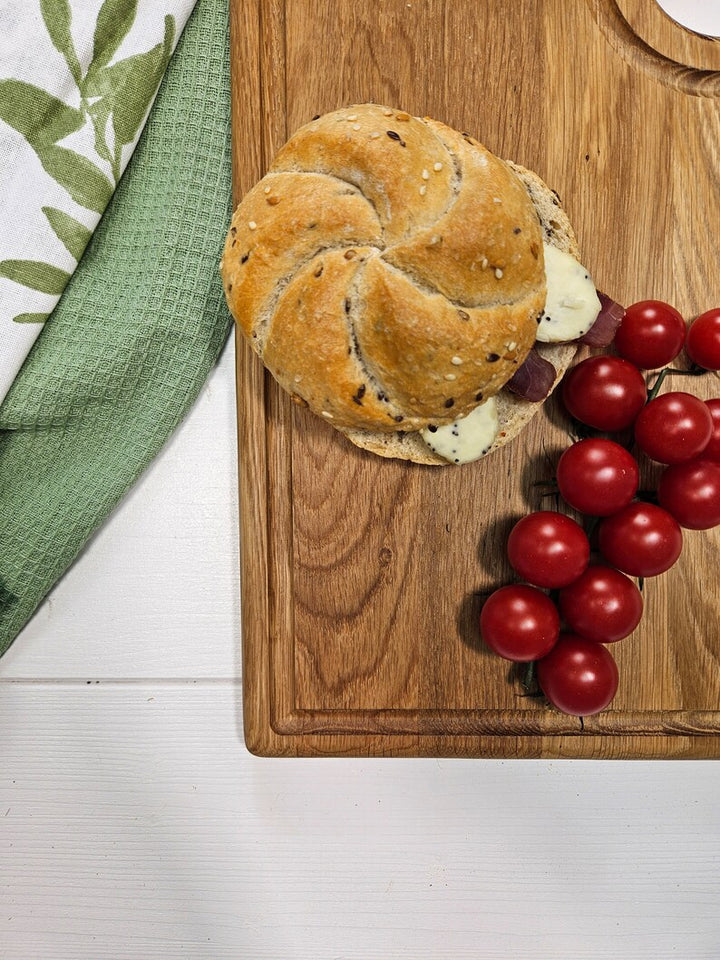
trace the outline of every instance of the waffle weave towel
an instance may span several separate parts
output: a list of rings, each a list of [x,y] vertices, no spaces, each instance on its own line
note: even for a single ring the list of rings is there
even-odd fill
[[[143,133],[122,178],[59,303],[41,333],[0,408],[0,653],[4,652],[46,594],[158,451],[194,402],[228,335],[230,321],[218,276],[218,264],[230,209],[230,160],[228,14],[226,0],[199,0],[173,55]]]

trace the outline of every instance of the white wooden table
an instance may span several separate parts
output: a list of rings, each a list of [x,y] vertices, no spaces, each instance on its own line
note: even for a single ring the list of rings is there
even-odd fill
[[[582,960],[588,958],[715,960],[720,956],[720,765],[712,762],[592,762],[384,760],[269,760],[252,757],[242,743],[233,357],[231,341],[189,418],[145,476],[95,538],[0,663],[0,957],[4,960],[140,960],[195,958],[206,960]]]

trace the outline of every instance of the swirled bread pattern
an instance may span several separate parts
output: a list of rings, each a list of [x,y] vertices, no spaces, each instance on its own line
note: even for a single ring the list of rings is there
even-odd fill
[[[544,305],[545,287],[541,224],[525,187],[513,170],[471,137],[437,122],[370,103],[325,114],[301,128],[278,153],[266,175],[243,199],[233,215],[221,266],[227,301],[239,327],[279,383],[297,399],[341,430],[412,431],[454,420],[500,390],[534,344],[537,318]]]

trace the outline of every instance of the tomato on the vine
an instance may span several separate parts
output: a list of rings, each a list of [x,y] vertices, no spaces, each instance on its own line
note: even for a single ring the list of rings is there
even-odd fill
[[[674,307],[662,301],[645,299],[628,307],[614,338],[614,345],[619,355],[643,369],[657,369],[671,362],[681,352],[686,334],[686,327],[683,317]]]
[[[682,532],[675,518],[666,510],[653,504],[642,502],[633,502],[615,514],[602,520],[599,529],[599,550],[611,565],[632,576],[641,577],[655,576],[669,569],[679,557],[682,549]]]
[[[720,524],[720,463],[702,458],[666,467],[661,476],[658,487],[658,499],[662,507],[670,513],[682,527],[697,530],[709,529]]]
[[[713,424],[711,437],[709,442],[702,452],[702,458],[720,462],[720,397],[704,401],[710,412]]]
[[[561,615],[570,629],[584,638],[603,643],[614,643],[626,637],[639,625],[643,610],[642,594],[634,582],[618,570],[599,564],[592,564],[578,579],[559,592],[559,606]]]
[[[560,711],[577,716],[590,716],[602,710],[611,702],[616,693],[619,679],[618,669],[614,659],[606,647],[594,641],[571,634],[563,634],[549,653],[537,663],[537,678],[543,693]]]
[[[702,314],[693,321],[687,333],[686,346],[686,351],[691,360],[699,366],[709,370],[720,370],[720,309],[713,309]]]
[[[538,511],[522,518],[515,524],[508,538],[507,549],[509,562],[521,578],[539,587],[550,588],[562,587],[570,583],[582,573],[588,565],[590,550],[588,538],[581,526],[571,518],[553,511]]]
[[[535,660],[547,654],[557,641],[560,623],[557,608],[548,596],[532,586],[518,584],[503,587],[493,592],[484,603],[480,616],[480,630],[483,641],[500,656],[511,661],[524,662]]]
[[[537,681],[548,702],[567,714],[586,718],[606,708],[616,694],[619,680],[617,664],[606,646],[628,637],[639,625],[643,612],[642,586],[630,579],[654,577],[670,569],[683,551],[683,528],[701,530],[720,525],[720,397],[704,402],[690,393],[674,391],[657,396],[662,380],[669,371],[659,373],[649,401],[644,370],[657,370],[672,362],[684,346],[694,365],[689,374],[720,369],[720,308],[705,312],[687,329],[682,316],[670,303],[645,299],[624,310],[612,302],[616,355],[597,355],[585,359],[567,373],[560,388],[567,413],[581,423],[605,433],[633,428],[637,450],[664,466],[652,503],[637,499],[640,474],[638,461],[626,448],[610,439],[592,437],[574,442],[560,457],[556,470],[557,488],[566,503],[580,514],[599,518],[596,543],[600,556],[590,564],[590,541],[582,525],[559,511],[541,510],[518,519],[507,538],[507,556],[521,583],[499,588],[487,597],[479,615],[480,635],[489,648],[508,661],[537,663]],[[547,597],[545,588],[558,591]]]
[[[587,425],[603,431],[621,430],[631,425],[646,402],[647,397],[645,381],[638,368],[620,357],[598,355],[586,359],[570,370],[563,380],[562,397],[567,410],[574,418]]]
[[[575,443],[564,451],[558,463],[556,476],[559,492],[568,504],[582,513],[597,516],[606,516],[616,512],[631,502],[637,491],[639,480],[639,471],[637,463],[630,453],[616,442],[600,438],[588,438]]]
[[[635,439],[638,447],[652,459],[665,464],[679,463],[695,457],[701,453],[711,438],[713,427],[710,411],[706,404],[698,398],[686,392],[674,391],[657,397],[649,402],[640,413],[635,423]]]

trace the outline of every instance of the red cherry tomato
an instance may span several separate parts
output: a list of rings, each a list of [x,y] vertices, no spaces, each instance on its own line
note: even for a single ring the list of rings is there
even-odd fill
[[[562,454],[557,467],[557,481],[560,494],[570,506],[583,513],[596,516],[606,516],[616,512],[631,502],[637,491],[639,480],[639,469],[636,461],[626,449],[613,441],[599,438],[590,438],[575,443]]]
[[[688,393],[676,391],[661,395],[650,401],[640,413],[635,424],[635,439],[638,447],[652,459],[665,464],[679,463],[695,457],[701,453],[709,441],[713,430],[712,418],[708,407],[703,401]]]
[[[522,585],[510,585],[497,590],[490,595],[483,606],[480,617],[480,631],[483,640],[491,649],[505,659],[521,662],[536,660],[548,653],[558,639],[560,622],[557,609],[548,596],[532,586]]]
[[[600,712],[610,703],[616,692],[619,678],[617,665],[607,648],[596,642],[570,634],[563,634],[552,649],[537,665],[537,679],[546,697],[560,710],[568,714],[579,716],[588,716]]]
[[[686,334],[686,327],[682,315],[669,304],[656,300],[648,300],[639,302],[628,307],[615,336],[614,343],[619,355],[643,369],[656,369],[669,363],[681,352]]]
[[[636,366],[619,357],[599,355],[588,358],[570,370],[563,380],[562,395],[566,407],[571,416],[583,423],[603,431],[614,431],[623,429],[631,425],[646,402],[647,396],[644,378]]]
[[[688,331],[686,342],[686,352],[693,362],[709,370],[720,370],[720,309],[713,309],[699,316],[691,325]]]
[[[524,517],[515,524],[508,539],[507,550],[510,563],[521,578],[539,587],[552,588],[565,586],[578,577],[587,568],[590,550],[588,538],[580,525],[572,519],[562,514],[550,511],[538,511]]]
[[[672,515],[660,507],[645,502],[633,502],[614,515],[603,520],[599,528],[599,547],[602,554],[611,565],[632,576],[645,577],[657,575],[669,569],[679,557],[682,549],[682,533],[679,525]]]
[[[644,609],[642,595],[635,583],[619,571],[607,566],[593,564],[574,582],[561,590],[559,594],[560,613],[570,629],[584,638],[603,643],[614,643],[626,637],[638,626]]]
[[[701,530],[708,529],[720,524],[720,463],[710,461],[702,458],[670,466],[663,471],[658,486],[658,499],[662,507],[670,513],[680,525],[688,529]]]
[[[709,442],[702,452],[702,459],[708,459],[716,462],[720,462],[720,398],[717,398],[705,401],[706,405],[710,411],[713,424],[713,431]]]

